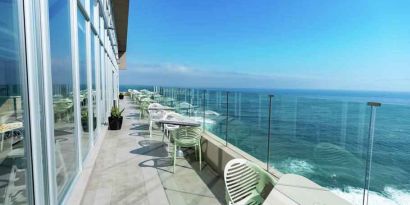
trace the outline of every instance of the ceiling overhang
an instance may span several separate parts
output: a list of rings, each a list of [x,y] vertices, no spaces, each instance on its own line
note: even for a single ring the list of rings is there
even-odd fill
[[[120,62],[120,69],[125,69],[125,57],[127,41],[128,22],[129,8],[129,0],[113,0],[112,3],[114,16],[115,30],[117,39],[118,51],[118,55]]]

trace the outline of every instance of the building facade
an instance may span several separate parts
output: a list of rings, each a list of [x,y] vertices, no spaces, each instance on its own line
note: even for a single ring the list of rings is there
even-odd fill
[[[105,125],[112,106],[117,104],[119,82],[118,81],[120,62],[124,64],[127,27],[127,23],[116,23],[115,18],[123,20],[128,18],[128,1],[92,0],[0,0],[0,150],[0,204],[63,204],[72,191],[82,171],[82,167],[94,145],[98,141],[102,131],[108,129]]]

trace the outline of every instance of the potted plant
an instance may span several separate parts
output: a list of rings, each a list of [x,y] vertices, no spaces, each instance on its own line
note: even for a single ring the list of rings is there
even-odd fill
[[[119,95],[119,99],[122,100],[124,98],[124,94],[121,92]]]
[[[112,130],[120,130],[121,128],[123,119],[122,114],[124,110],[125,109],[120,110],[120,108],[115,106],[113,106],[111,110],[111,116],[109,118],[109,129]]]
[[[97,127],[97,116],[96,118],[94,114],[93,117],[93,129],[94,131]]]
[[[81,114],[81,122],[82,128],[84,132],[88,132],[89,131],[88,128],[89,127],[88,124],[88,112],[86,111],[82,111]]]

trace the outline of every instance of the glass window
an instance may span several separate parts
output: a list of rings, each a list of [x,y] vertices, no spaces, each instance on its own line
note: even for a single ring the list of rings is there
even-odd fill
[[[95,61],[96,56],[95,47],[95,42],[97,39],[96,35],[93,33],[92,32],[91,43],[91,63],[92,91],[92,124],[94,136],[95,138],[96,134],[95,132],[97,125],[97,116],[96,95],[96,72],[97,66],[96,68]]]
[[[23,83],[23,79],[22,72],[25,68],[24,48],[22,36],[22,12],[21,1],[15,0],[0,0],[0,141],[0,204],[28,204],[27,180],[26,176],[27,166],[25,144],[28,136],[25,132],[27,124],[24,116],[27,114],[23,108],[24,96],[22,95]]]
[[[56,177],[59,202],[62,199],[66,191],[72,182],[77,170],[77,142],[75,132],[74,115],[73,76],[73,69],[71,51],[71,46],[69,0],[49,0],[49,7],[50,41],[51,64],[53,93],[54,125],[55,157],[56,163]]]
[[[99,35],[103,43],[104,43],[104,22],[103,17],[100,16],[99,20],[100,19],[99,23],[100,23],[99,31]]]
[[[86,2],[85,4],[85,0],[80,0],[81,5],[82,3],[83,8],[85,8]]]
[[[90,22],[93,23],[94,23],[93,19],[94,21],[94,14],[95,0],[90,0],[90,5],[89,3],[90,7],[89,11],[90,17]]]
[[[105,91],[104,87],[105,77],[105,72],[104,55],[104,50],[102,45],[100,45],[100,88],[101,92],[100,99],[101,97],[100,102],[102,103],[100,109],[101,107],[101,122],[105,122],[105,113],[106,115],[105,108],[105,104],[103,99],[105,99]]]
[[[87,69],[86,46],[86,21],[80,9],[77,13],[78,15],[78,45],[79,51],[78,49],[79,54],[80,88],[80,94],[81,116],[81,129],[82,133],[81,148],[82,157],[84,160],[88,153],[90,145],[89,136],[89,123],[88,100],[88,96]]]

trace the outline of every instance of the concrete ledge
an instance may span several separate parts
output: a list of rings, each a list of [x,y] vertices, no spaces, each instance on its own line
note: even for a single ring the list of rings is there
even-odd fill
[[[229,143],[228,143],[227,147],[225,141],[211,133],[206,131],[202,136],[202,150],[204,158],[209,166],[210,166],[221,176],[223,176],[224,172],[225,165],[232,159],[239,158],[243,158],[253,162],[262,167],[266,169],[267,164],[254,157],[247,153],[241,150],[235,146]],[[270,168],[270,173],[275,177],[273,178],[279,179],[283,174],[277,170]]]
[[[284,174],[277,170],[270,167],[269,171],[278,182],[274,189],[264,203],[264,205],[294,205],[298,204],[315,205],[319,204],[328,205],[351,205],[347,201],[334,194],[327,189],[318,185],[312,181],[302,176],[291,174]],[[202,150],[204,159],[210,167],[211,166],[223,179],[225,165],[232,159],[237,158],[244,158],[266,169],[267,164],[259,160],[247,153],[241,150],[235,146],[226,142],[218,137],[209,132],[204,132],[202,136]]]

